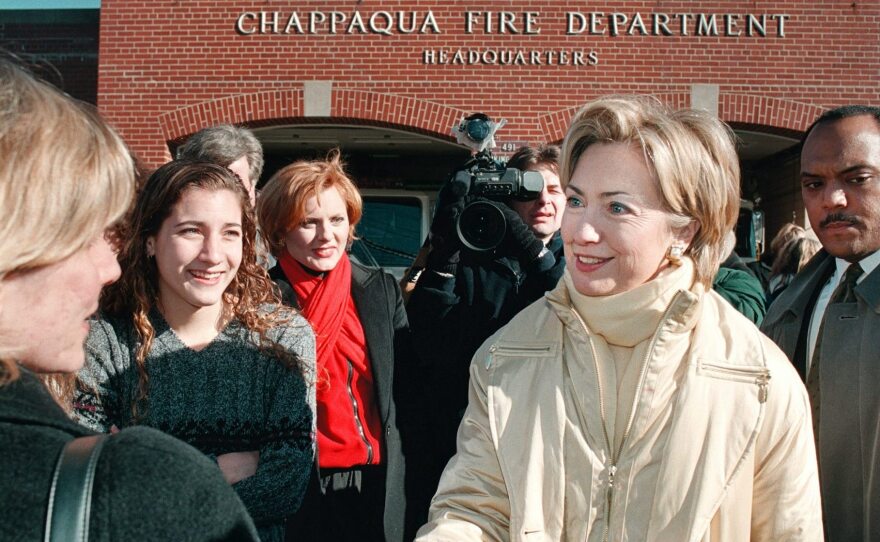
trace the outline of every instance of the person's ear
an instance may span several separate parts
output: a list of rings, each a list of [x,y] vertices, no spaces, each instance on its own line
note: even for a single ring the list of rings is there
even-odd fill
[[[681,246],[684,253],[689,248],[700,228],[700,224],[695,220],[691,220],[687,225],[674,232],[674,246]]]
[[[149,259],[155,257],[155,241],[153,237],[149,237],[146,241],[146,254]]]

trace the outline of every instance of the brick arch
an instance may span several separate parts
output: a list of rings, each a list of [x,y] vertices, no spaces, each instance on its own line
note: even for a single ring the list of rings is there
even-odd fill
[[[583,104],[543,115],[538,118],[538,123],[546,141],[550,142],[561,143],[568,129],[570,122],[577,112],[589,101],[600,96],[594,96],[584,100]],[[671,93],[653,94],[652,96],[671,107],[676,108],[681,108],[689,106],[690,101],[690,97],[689,93],[683,92]]]
[[[744,94],[726,93],[719,96],[718,113],[720,118],[735,128],[746,129],[791,137],[797,139],[825,109],[819,106],[777,98]],[[539,118],[539,125],[546,140],[560,142],[564,137],[570,122],[581,106],[580,105],[544,115]],[[690,107],[690,95],[687,91],[674,93],[654,94],[660,101],[674,108]]]
[[[746,94],[724,93],[719,96],[718,114],[720,118],[734,127],[787,136],[798,139],[814,120],[825,111],[824,107],[784,99]]]
[[[169,142],[178,142],[202,128],[220,123],[229,123],[257,127],[296,123],[308,124],[327,123],[329,118],[336,122],[392,127],[451,141],[450,127],[468,113],[463,110],[412,97],[368,91],[339,88],[332,88],[329,117],[306,117],[304,107],[304,90],[300,87],[224,97],[190,105],[160,116],[159,121],[164,139]]]
[[[227,96],[190,105],[170,112],[160,116],[159,121],[163,136],[166,141],[176,141],[207,126],[223,123],[228,123],[252,126],[268,119],[298,117],[303,115],[303,88],[266,91],[249,94]]]
[[[391,126],[451,141],[455,140],[450,132],[452,126],[469,113],[464,110],[425,100],[412,97],[358,90],[342,89],[334,89],[331,104],[331,116],[368,121],[383,125]]]

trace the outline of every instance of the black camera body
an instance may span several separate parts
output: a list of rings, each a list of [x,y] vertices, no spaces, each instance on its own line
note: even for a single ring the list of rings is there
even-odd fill
[[[450,182],[453,193],[459,196],[472,195],[497,200],[510,200],[529,201],[538,198],[543,188],[543,178],[539,172],[524,172],[515,168],[506,168],[504,164],[494,159],[488,151],[483,151],[467,164],[464,169],[457,171]]]
[[[460,170],[455,173],[449,183],[449,187],[453,195],[460,198],[469,197],[477,197],[500,202],[498,204],[483,200],[472,201],[465,206],[456,223],[456,233],[464,246],[476,252],[485,252],[495,249],[504,238],[507,226],[504,214],[497,206],[509,200],[528,201],[537,199],[543,190],[544,182],[542,175],[537,172],[522,171],[515,168],[508,168],[501,162],[493,158],[489,150],[484,150],[479,153]]]

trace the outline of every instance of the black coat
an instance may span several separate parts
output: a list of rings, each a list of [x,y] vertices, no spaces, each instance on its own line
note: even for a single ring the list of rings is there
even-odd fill
[[[89,541],[144,540],[257,540],[256,530],[243,505],[216,466],[201,453],[184,443],[151,428],[137,427],[124,430],[110,438],[102,449],[96,471],[90,517]],[[40,380],[24,368],[19,379],[0,388],[0,518],[0,540],[41,540],[43,536],[49,489],[54,467],[64,444],[74,438],[93,433],[70,420],[50,396]]]
[[[454,276],[448,276],[426,269],[420,277],[407,305],[414,347],[432,387],[425,389],[434,437],[435,475],[439,480],[439,472],[455,452],[456,431],[468,401],[468,383],[471,358],[482,343],[496,331],[509,322],[515,315],[556,286],[564,271],[565,265],[561,239],[558,231],[548,245],[548,253],[524,267],[516,258],[505,255],[483,255],[463,250]]]
[[[425,491],[412,475],[408,478],[405,458],[411,448],[419,446],[425,440],[419,436],[418,414],[409,405],[418,400],[414,391],[404,384],[412,378],[411,355],[408,323],[399,287],[392,276],[380,270],[368,268],[351,261],[352,281],[351,294],[364,332],[373,375],[377,402],[384,433],[385,483],[384,524],[385,540],[389,542],[410,539],[427,514],[427,510],[407,509],[407,494]],[[299,303],[294,290],[280,266],[275,266],[268,273],[279,289],[285,305],[299,308]]]

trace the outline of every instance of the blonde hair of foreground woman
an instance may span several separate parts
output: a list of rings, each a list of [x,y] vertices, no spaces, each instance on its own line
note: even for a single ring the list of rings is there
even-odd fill
[[[90,105],[73,100],[48,84],[39,80],[9,59],[0,59],[0,157],[0,255],[0,281],[11,274],[29,271],[61,261],[82,249],[110,224],[122,217],[132,200],[134,189],[134,165],[124,142]],[[0,342],[0,384],[16,378],[17,372],[14,361],[18,349],[14,337],[1,337]]]

